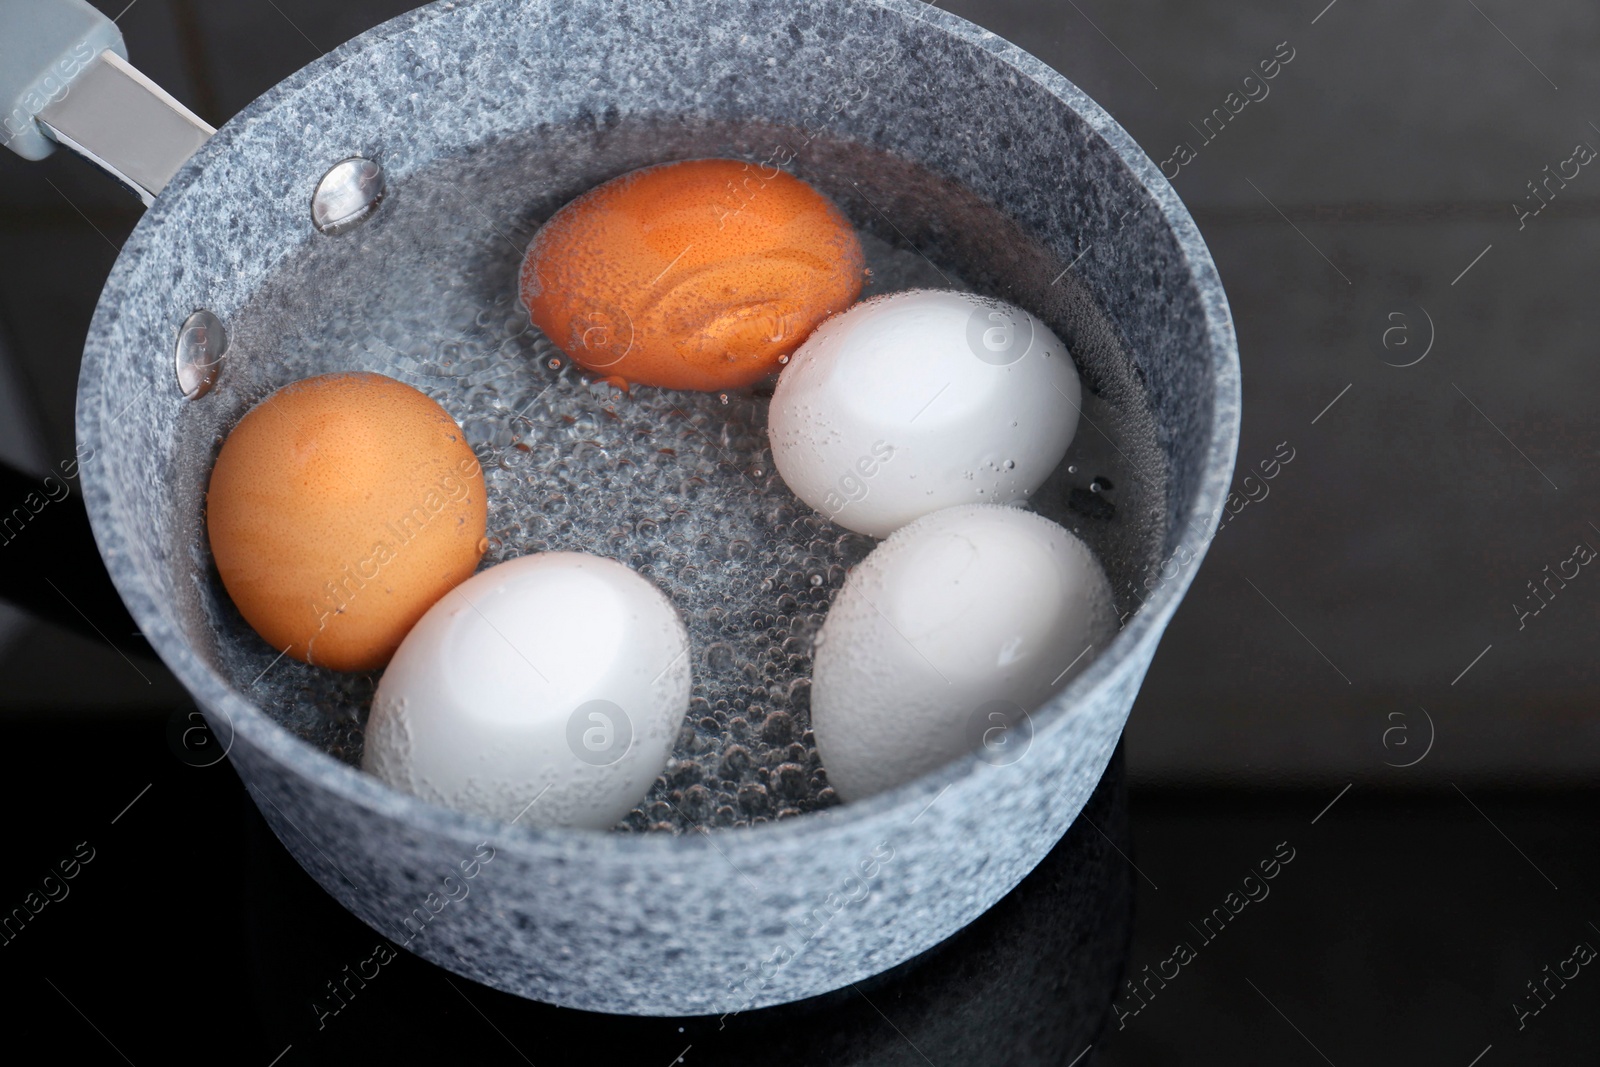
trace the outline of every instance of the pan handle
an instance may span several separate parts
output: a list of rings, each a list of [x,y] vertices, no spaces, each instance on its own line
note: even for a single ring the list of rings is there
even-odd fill
[[[215,130],[127,62],[125,45],[116,25],[84,0],[0,0],[0,106],[5,107],[4,145],[27,159],[42,159],[59,143],[67,145],[118,178],[148,206],[171,178]]]

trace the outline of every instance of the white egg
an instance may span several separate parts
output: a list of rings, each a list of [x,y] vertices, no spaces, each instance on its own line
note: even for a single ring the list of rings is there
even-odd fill
[[[686,712],[690,692],[689,643],[683,623],[667,598],[652,584],[618,562],[579,553],[549,552],[514,559],[474,575],[435,604],[408,633],[382,677],[366,729],[363,768],[398,789],[455,809],[533,825],[608,829],[642,800],[664,767]]]
[[[1032,737],[1032,713],[1086,667],[1113,637],[1117,628],[1109,583],[1098,561],[1080,539],[1039,515],[1013,507],[978,505],[949,508],[924,517],[895,532],[850,572],[817,637],[811,699],[812,724],[822,764],[841,799],[857,800],[907,782],[971,750],[991,764],[1008,764],[1024,757]]]
[[[1078,375],[1065,345],[1038,318],[1000,301],[954,291],[914,290],[872,298],[825,322],[804,343],[781,374],[768,414],[774,462],[786,484],[802,500],[846,528],[881,538],[926,513],[963,503],[1018,503],[1038,488],[1061,461],[1076,431],[1081,395]]]

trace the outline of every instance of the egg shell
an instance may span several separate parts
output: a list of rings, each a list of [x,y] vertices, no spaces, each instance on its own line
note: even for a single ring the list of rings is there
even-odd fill
[[[302,661],[339,670],[371,670],[385,664],[415,621],[452,587],[472,575],[485,549],[487,501],[480,465],[458,424],[438,404],[412,387],[382,375],[361,372],[323,375],[283,386],[247,412],[224,441],[209,482],[206,513],[209,544],[223,585],[244,618],[270,646]]]
[[[404,641],[381,680],[366,728],[363,768],[398,789],[457,810],[534,825],[607,829],[641,801],[664,768],[687,709],[691,683],[687,631],[671,603],[654,585],[616,561],[580,553],[551,551],[507,561],[473,576],[429,610]]]
[[[991,764],[1024,759],[1032,734],[1031,713],[1067,684],[1102,651],[1117,629],[1109,582],[1095,557],[1079,538],[1041,516],[1012,506],[970,505],[941,510],[905,526],[879,545],[849,574],[817,637],[811,698],[812,726],[829,782],[845,800],[856,800],[908,782],[965,753],[977,751]]]
[[[859,296],[866,261],[850,222],[817,189],[775,167],[724,159],[704,159],[662,164],[633,171],[598,186],[563,207],[542,226],[528,248],[520,278],[521,295],[533,321],[566,354],[587,369],[635,383],[678,389],[712,391],[745,386],[771,374],[823,319],[848,307]]]
[[[881,538],[916,518],[942,508],[969,503],[1007,504],[1022,501],[1043,484],[1064,456],[1077,428],[1081,399],[1080,381],[1065,344],[1037,318],[1002,301],[955,291],[911,290],[873,298],[822,324],[801,347],[781,375],[769,410],[769,432],[775,465],[788,487],[801,499],[840,526]]]

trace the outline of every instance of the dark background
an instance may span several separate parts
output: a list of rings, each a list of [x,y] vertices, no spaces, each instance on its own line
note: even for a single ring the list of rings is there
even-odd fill
[[[1280,840],[1299,852],[1274,889],[1138,1015],[1111,1026],[1085,1064],[1595,1063],[1600,979],[1583,972],[1521,1030],[1510,1005],[1584,939],[1600,947],[1599,768],[1600,580],[1586,569],[1534,617],[1528,587],[1584,542],[1600,548],[1596,237],[1600,235],[1600,173],[1586,167],[1520,228],[1514,204],[1536,207],[1527,187],[1584,142],[1600,148],[1600,8],[1571,1],[1520,6],[1503,0],[1245,2],[1005,0],[940,4],[1031,50],[1098,100],[1159,163],[1183,140],[1199,150],[1174,181],[1216,257],[1238,327],[1246,402],[1239,477],[1288,441],[1296,457],[1218,538],[1160,649],[1125,735],[1138,899],[1129,975],[1157,962]],[[309,1005],[278,1019],[244,894],[266,884],[308,921],[276,930],[278,957],[303,951],[313,987],[335,948],[360,960],[370,939],[281,855],[228,768],[192,769],[171,756],[166,727],[190,702],[159,666],[10,614],[0,616],[0,715],[10,730],[2,792],[12,811],[0,902],[8,910],[83,839],[98,850],[66,900],[49,907],[1,954],[15,1020],[7,1042],[39,1038],[76,1061],[271,1063],[326,1062],[423,1032],[488,1062],[557,1061],[537,1043],[546,1015],[469,983],[470,1002],[409,956],[394,994],[371,993],[338,1019],[339,1038],[312,1035]],[[101,284],[141,211],[129,195],[81,160],[64,151],[36,164],[0,152],[0,455],[41,472],[70,456],[78,356]],[[118,0],[97,6],[118,17],[134,63],[215,126],[321,52],[412,6],[404,0]],[[1193,128],[1285,41],[1295,58],[1209,145]],[[653,1030],[633,1062],[666,1064],[679,1052]],[[935,1046],[905,1061],[946,1064]]]

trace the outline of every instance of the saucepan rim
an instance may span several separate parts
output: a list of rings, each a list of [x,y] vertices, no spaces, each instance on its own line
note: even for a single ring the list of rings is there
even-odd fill
[[[220,737],[242,740],[316,787],[399,822],[465,842],[493,839],[498,846],[567,854],[650,856],[717,846],[792,847],[852,825],[923,807],[928,798],[989,769],[975,754],[959,758],[896,788],[858,801],[763,825],[717,829],[715,844],[697,834],[629,833],[516,825],[455,811],[400,792],[293,735],[201,659],[136,568],[118,564],[128,535],[116,522],[115,488],[94,477],[95,465],[86,465],[82,475],[83,491],[98,545],[125,602],[152,647],[206,711],[227,721]],[[1236,335],[1217,269],[1192,217],[1158,167],[1108,113],[1059,73],[1028,53],[976,25],[918,0],[839,0],[843,6],[883,8],[986,53],[1043,89],[1079,116],[1144,189],[1187,262],[1187,277],[1204,316],[1204,353],[1209,362],[1211,415],[1200,474],[1188,510],[1176,517],[1182,534],[1171,551],[1185,550],[1198,566],[1215,531],[1233,470],[1240,423],[1240,385]],[[197,208],[184,195],[212,160],[239,147],[258,120],[317,80],[358,72],[361,55],[399,34],[426,33],[428,25],[474,9],[518,0],[440,0],[382,24],[325,54],[266,92],[223,126],[179,172],[136,227],[112,271],[112,279]],[[1187,566],[1158,586],[1098,658],[1034,715],[1036,745],[1046,745],[1088,696],[1143,668],[1198,567]],[[123,312],[103,295],[91,327],[77,409],[78,440],[101,444],[107,398],[86,386],[94,350],[110,351],[113,320]]]

